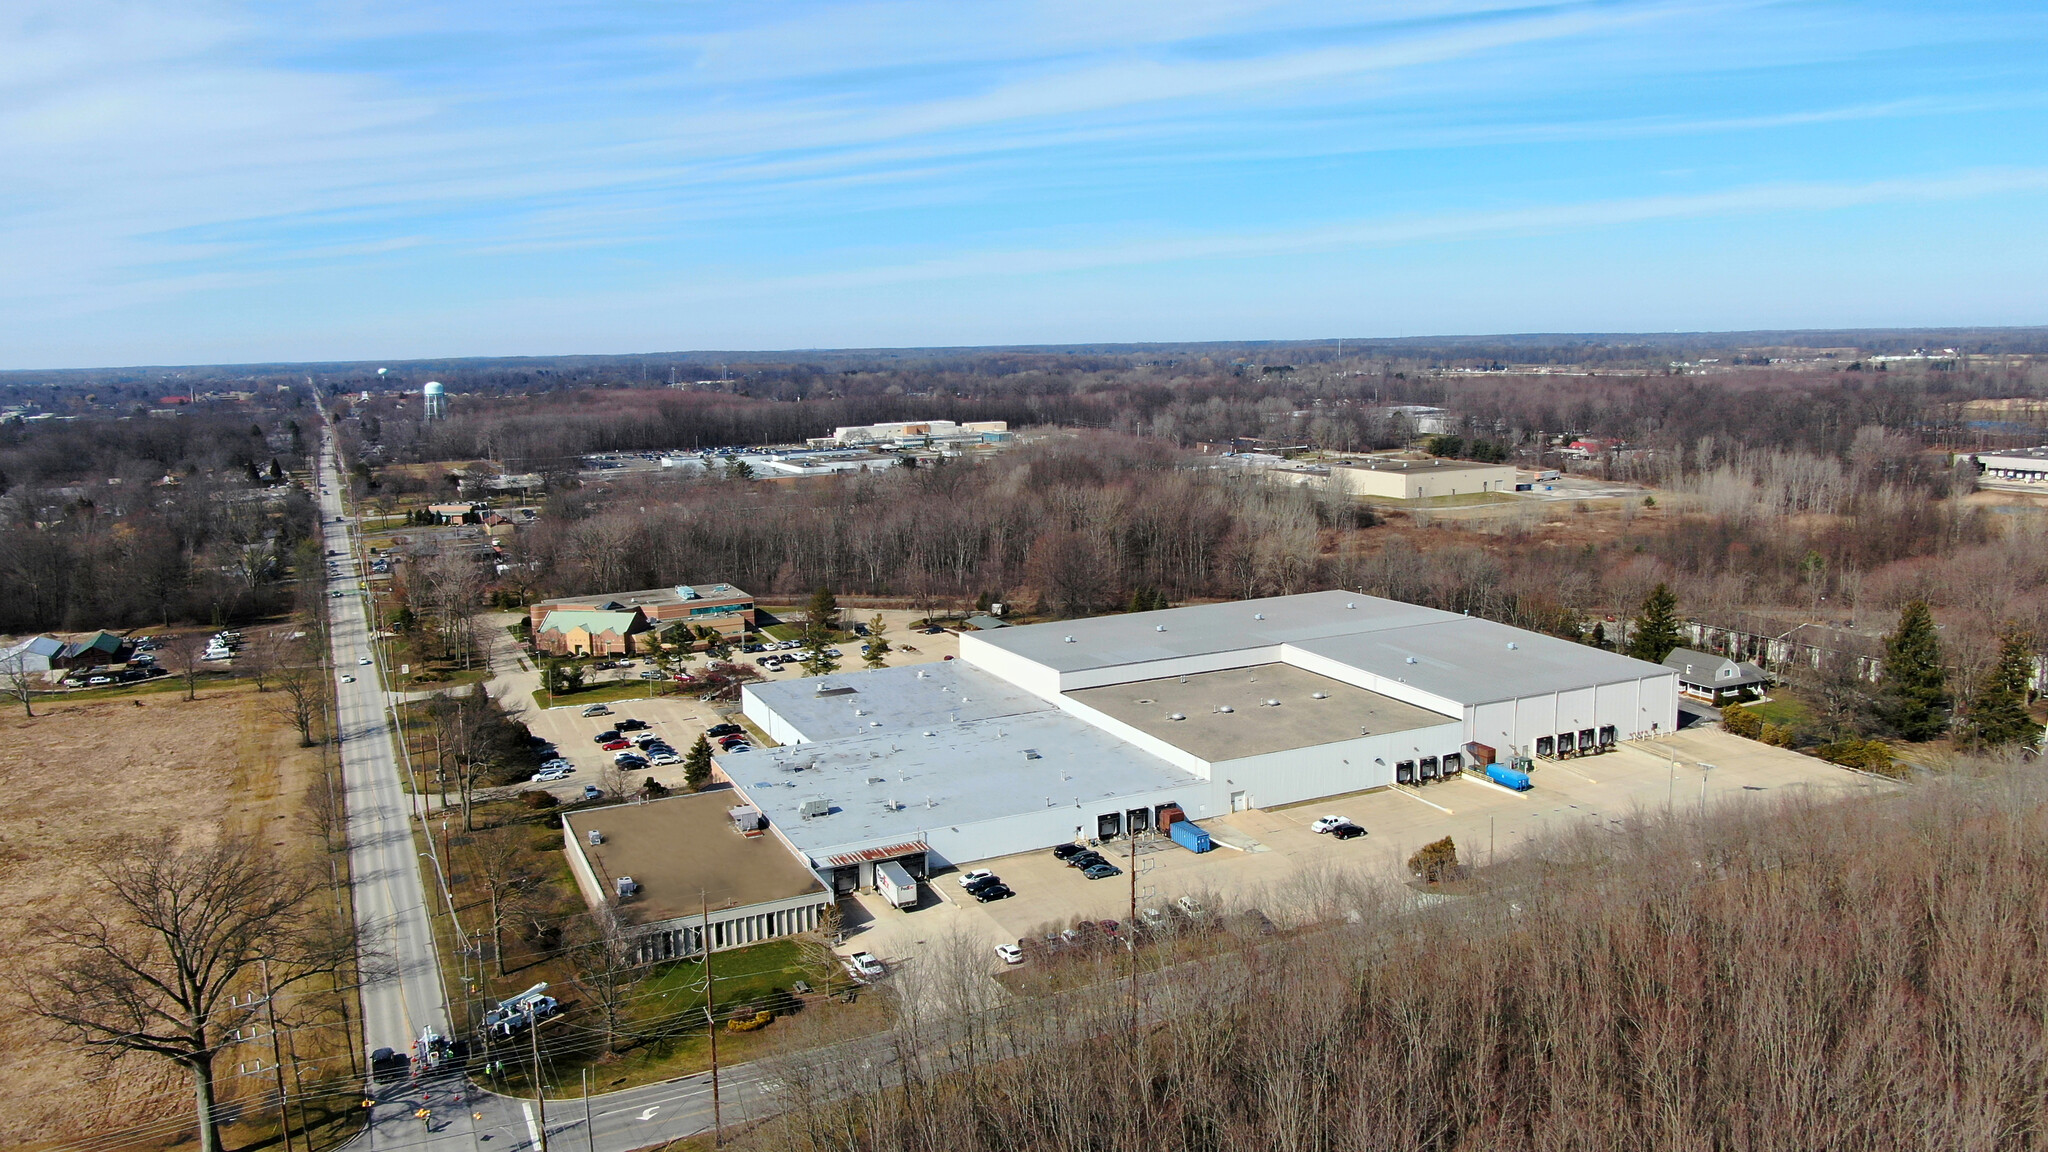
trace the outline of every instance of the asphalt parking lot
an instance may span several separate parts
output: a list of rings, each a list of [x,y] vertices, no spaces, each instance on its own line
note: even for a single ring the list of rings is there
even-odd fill
[[[1407,857],[1424,844],[1451,835],[1466,863],[1485,864],[1491,855],[1505,856],[1525,840],[1577,824],[1612,829],[1635,814],[1698,812],[1703,786],[1709,807],[1807,791],[1842,794],[1887,791],[1900,786],[1785,750],[1707,729],[1621,745],[1615,753],[1538,766],[1529,792],[1516,793],[1470,774],[1417,789],[1381,790],[1283,808],[1236,813],[1203,821],[1218,847],[1200,856],[1158,839],[1141,842],[1137,882],[1140,906],[1163,907],[1181,894],[1193,895],[1212,908],[1258,907],[1283,924],[1292,919],[1303,881],[1340,874],[1405,883]],[[1113,840],[1098,849],[1126,874],[1091,882],[1045,850],[971,863],[997,873],[1018,895],[983,906],[959,889],[956,870],[933,875],[919,909],[902,913],[863,893],[858,912],[847,915],[847,951],[863,947],[891,961],[915,955],[919,946],[937,935],[965,931],[992,946],[1066,926],[1076,918],[1127,920],[1131,895],[1129,842]],[[1365,836],[1343,841],[1310,830],[1311,823],[1327,813],[1344,816],[1368,830]]]
[[[571,761],[576,770],[571,777],[544,785],[562,799],[580,799],[585,784],[603,785],[601,769],[612,762],[613,753],[602,750],[592,739],[597,733],[616,726],[617,722],[630,716],[644,721],[682,756],[706,729],[724,720],[712,703],[701,703],[688,695],[611,702],[609,716],[582,717],[584,704],[569,704],[549,709],[529,708],[523,717],[532,732],[554,744],[559,755]],[[680,789],[683,785],[683,763],[651,768],[651,774],[664,785]],[[630,775],[635,787],[650,771],[636,771]],[[521,789],[542,787],[526,783]]]

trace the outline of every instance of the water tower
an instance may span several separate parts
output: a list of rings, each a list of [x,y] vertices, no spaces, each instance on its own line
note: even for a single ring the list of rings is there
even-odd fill
[[[428,381],[423,388],[424,418],[428,420],[444,419],[446,415],[446,399],[443,385],[437,381]]]

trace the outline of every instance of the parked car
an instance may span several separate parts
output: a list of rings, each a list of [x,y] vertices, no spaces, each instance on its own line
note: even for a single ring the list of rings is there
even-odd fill
[[[1193,896],[1183,895],[1176,899],[1175,904],[1182,912],[1192,919],[1199,919],[1206,915],[1206,908]]]
[[[615,764],[621,768],[631,770],[644,769],[650,764],[645,758],[637,754],[629,752],[621,752],[615,755]]]
[[[970,894],[980,903],[985,903],[1008,898],[1014,895],[1014,891],[1001,883],[997,882],[972,889]]]
[[[1352,823],[1348,818],[1336,815],[1326,815],[1314,821],[1310,827],[1313,832],[1320,834],[1329,833],[1340,827]]]
[[[720,746],[729,748],[733,744],[747,742],[747,738],[742,734],[733,734],[721,737],[716,741]]]
[[[89,686],[107,685],[115,682],[113,676],[101,674],[88,677],[85,683]]]
[[[651,681],[668,679],[667,674],[657,669],[649,669],[641,671],[638,675],[641,679]]]
[[[706,735],[714,739],[728,735],[744,734],[744,730],[740,725],[729,723],[722,723],[706,729]]]
[[[1367,834],[1365,829],[1355,824],[1346,823],[1330,831],[1333,838],[1340,840],[1346,840],[1363,836]]]
[[[364,666],[371,665],[373,661],[372,657],[368,656],[359,657],[358,664]]]
[[[601,788],[594,785],[586,784],[583,790],[583,797],[585,801],[598,799],[602,798],[604,794]]]
[[[543,783],[561,780],[573,775],[573,769],[567,768],[546,768],[537,772],[530,778],[531,782]]]
[[[344,675],[340,677],[340,683],[352,683],[356,682],[356,678],[352,675]]]
[[[671,751],[660,751],[651,753],[649,760],[653,766],[666,766],[681,763],[681,758]]]
[[[722,750],[728,753],[740,753],[754,750],[751,744],[743,741],[725,746]]]
[[[615,721],[614,730],[621,732],[638,731],[647,729],[651,726],[647,722],[634,718],[629,717]]]
[[[1121,874],[1121,869],[1105,862],[1089,866],[1083,870],[1083,875],[1090,880],[1101,879]]]
[[[997,875],[988,869],[978,869],[967,872],[960,876],[959,883],[962,888],[969,888],[980,881],[995,879]]]
[[[1099,853],[1092,850],[1087,850],[1068,858],[1066,862],[1071,867],[1083,869],[1099,864],[1107,863],[1106,859]]]
[[[610,708],[605,704],[600,703],[589,705],[583,708],[580,714],[584,717],[594,717],[610,715]]]
[[[622,738],[618,738],[601,744],[602,750],[616,752],[628,749],[632,746],[628,742]]]
[[[851,975],[860,980],[872,980],[886,975],[886,970],[881,961],[870,953],[858,950],[846,959],[845,964]]]
[[[554,768],[573,769],[573,763],[565,758],[556,757],[542,761],[539,767],[543,770]]]
[[[1066,843],[1055,846],[1052,851],[1053,855],[1059,860],[1067,860],[1088,850],[1081,845],[1074,843]]]
[[[1000,959],[1007,965],[1018,965],[1024,963],[1024,955],[1022,950],[1018,945],[1010,944],[995,945],[995,950]]]
[[[1003,886],[1001,881],[993,875],[989,875],[971,884],[964,886],[969,894],[974,894],[985,888]]]

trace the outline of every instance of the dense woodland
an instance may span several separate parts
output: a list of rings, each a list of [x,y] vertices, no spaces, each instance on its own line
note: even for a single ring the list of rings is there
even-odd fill
[[[2038,1146],[2048,1073],[2040,920],[2048,901],[2048,802],[2036,770],[1928,783],[1884,798],[1759,802],[1710,814],[1648,814],[1566,835],[1488,867],[1458,898],[1420,912],[1378,888],[1323,876],[1286,891],[1214,896],[1217,924],[1163,945],[1139,990],[1136,1035],[1118,948],[1076,964],[1075,991],[1044,1000],[1027,982],[999,998],[989,987],[978,942],[935,940],[928,961],[895,976],[896,1046],[888,1065],[792,1054],[778,1072],[793,1112],[753,1134],[746,1146],[795,1152],[1142,1149],[1435,1150],[1475,1148],[1636,1149],[2024,1149]],[[1230,915],[1253,898],[1319,925],[1279,940]],[[792,1032],[792,1048],[831,1038]]]
[[[219,623],[270,615],[293,602],[293,572],[307,560],[317,516],[311,497],[289,478],[302,468],[319,417],[300,392],[299,404],[206,407],[171,418],[100,416],[36,423],[0,420],[0,633],[130,627],[184,621]]]

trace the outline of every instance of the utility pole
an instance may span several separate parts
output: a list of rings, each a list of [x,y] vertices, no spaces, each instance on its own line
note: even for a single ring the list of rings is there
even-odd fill
[[[706,1002],[705,1009],[710,1053],[713,1094],[714,1124],[714,1148],[722,1146],[722,1114],[719,1090],[719,1067],[717,1047],[712,949],[708,909],[708,899],[700,889],[702,905],[702,939]]]
[[[592,1128],[592,1121],[589,1088],[589,1071],[586,1067],[582,1072],[583,1101],[585,1108],[585,1123],[587,1140],[589,1152],[595,1152],[594,1135]]]
[[[1125,925],[1127,949],[1130,968],[1129,983],[1129,1005],[1130,1017],[1129,1030],[1132,1066],[1135,1074],[1138,1038],[1138,958],[1136,937],[1137,929],[1138,845],[1135,829],[1129,830],[1130,848],[1128,867],[1130,875],[1129,908]]]
[[[274,995],[268,973],[267,957],[261,960],[261,970],[264,987],[264,1000],[273,1050],[274,1067],[279,1095],[279,1116],[283,1142],[287,1152],[291,1152],[292,1146],[287,1107],[287,1095],[274,1004]]]
[[[547,1152],[547,1122],[545,1112],[545,1096],[541,1080],[538,1047],[538,1022],[535,1016],[535,1004],[530,1001],[526,1006],[532,1057],[532,1079],[535,1092],[538,1115],[539,1152]]]

